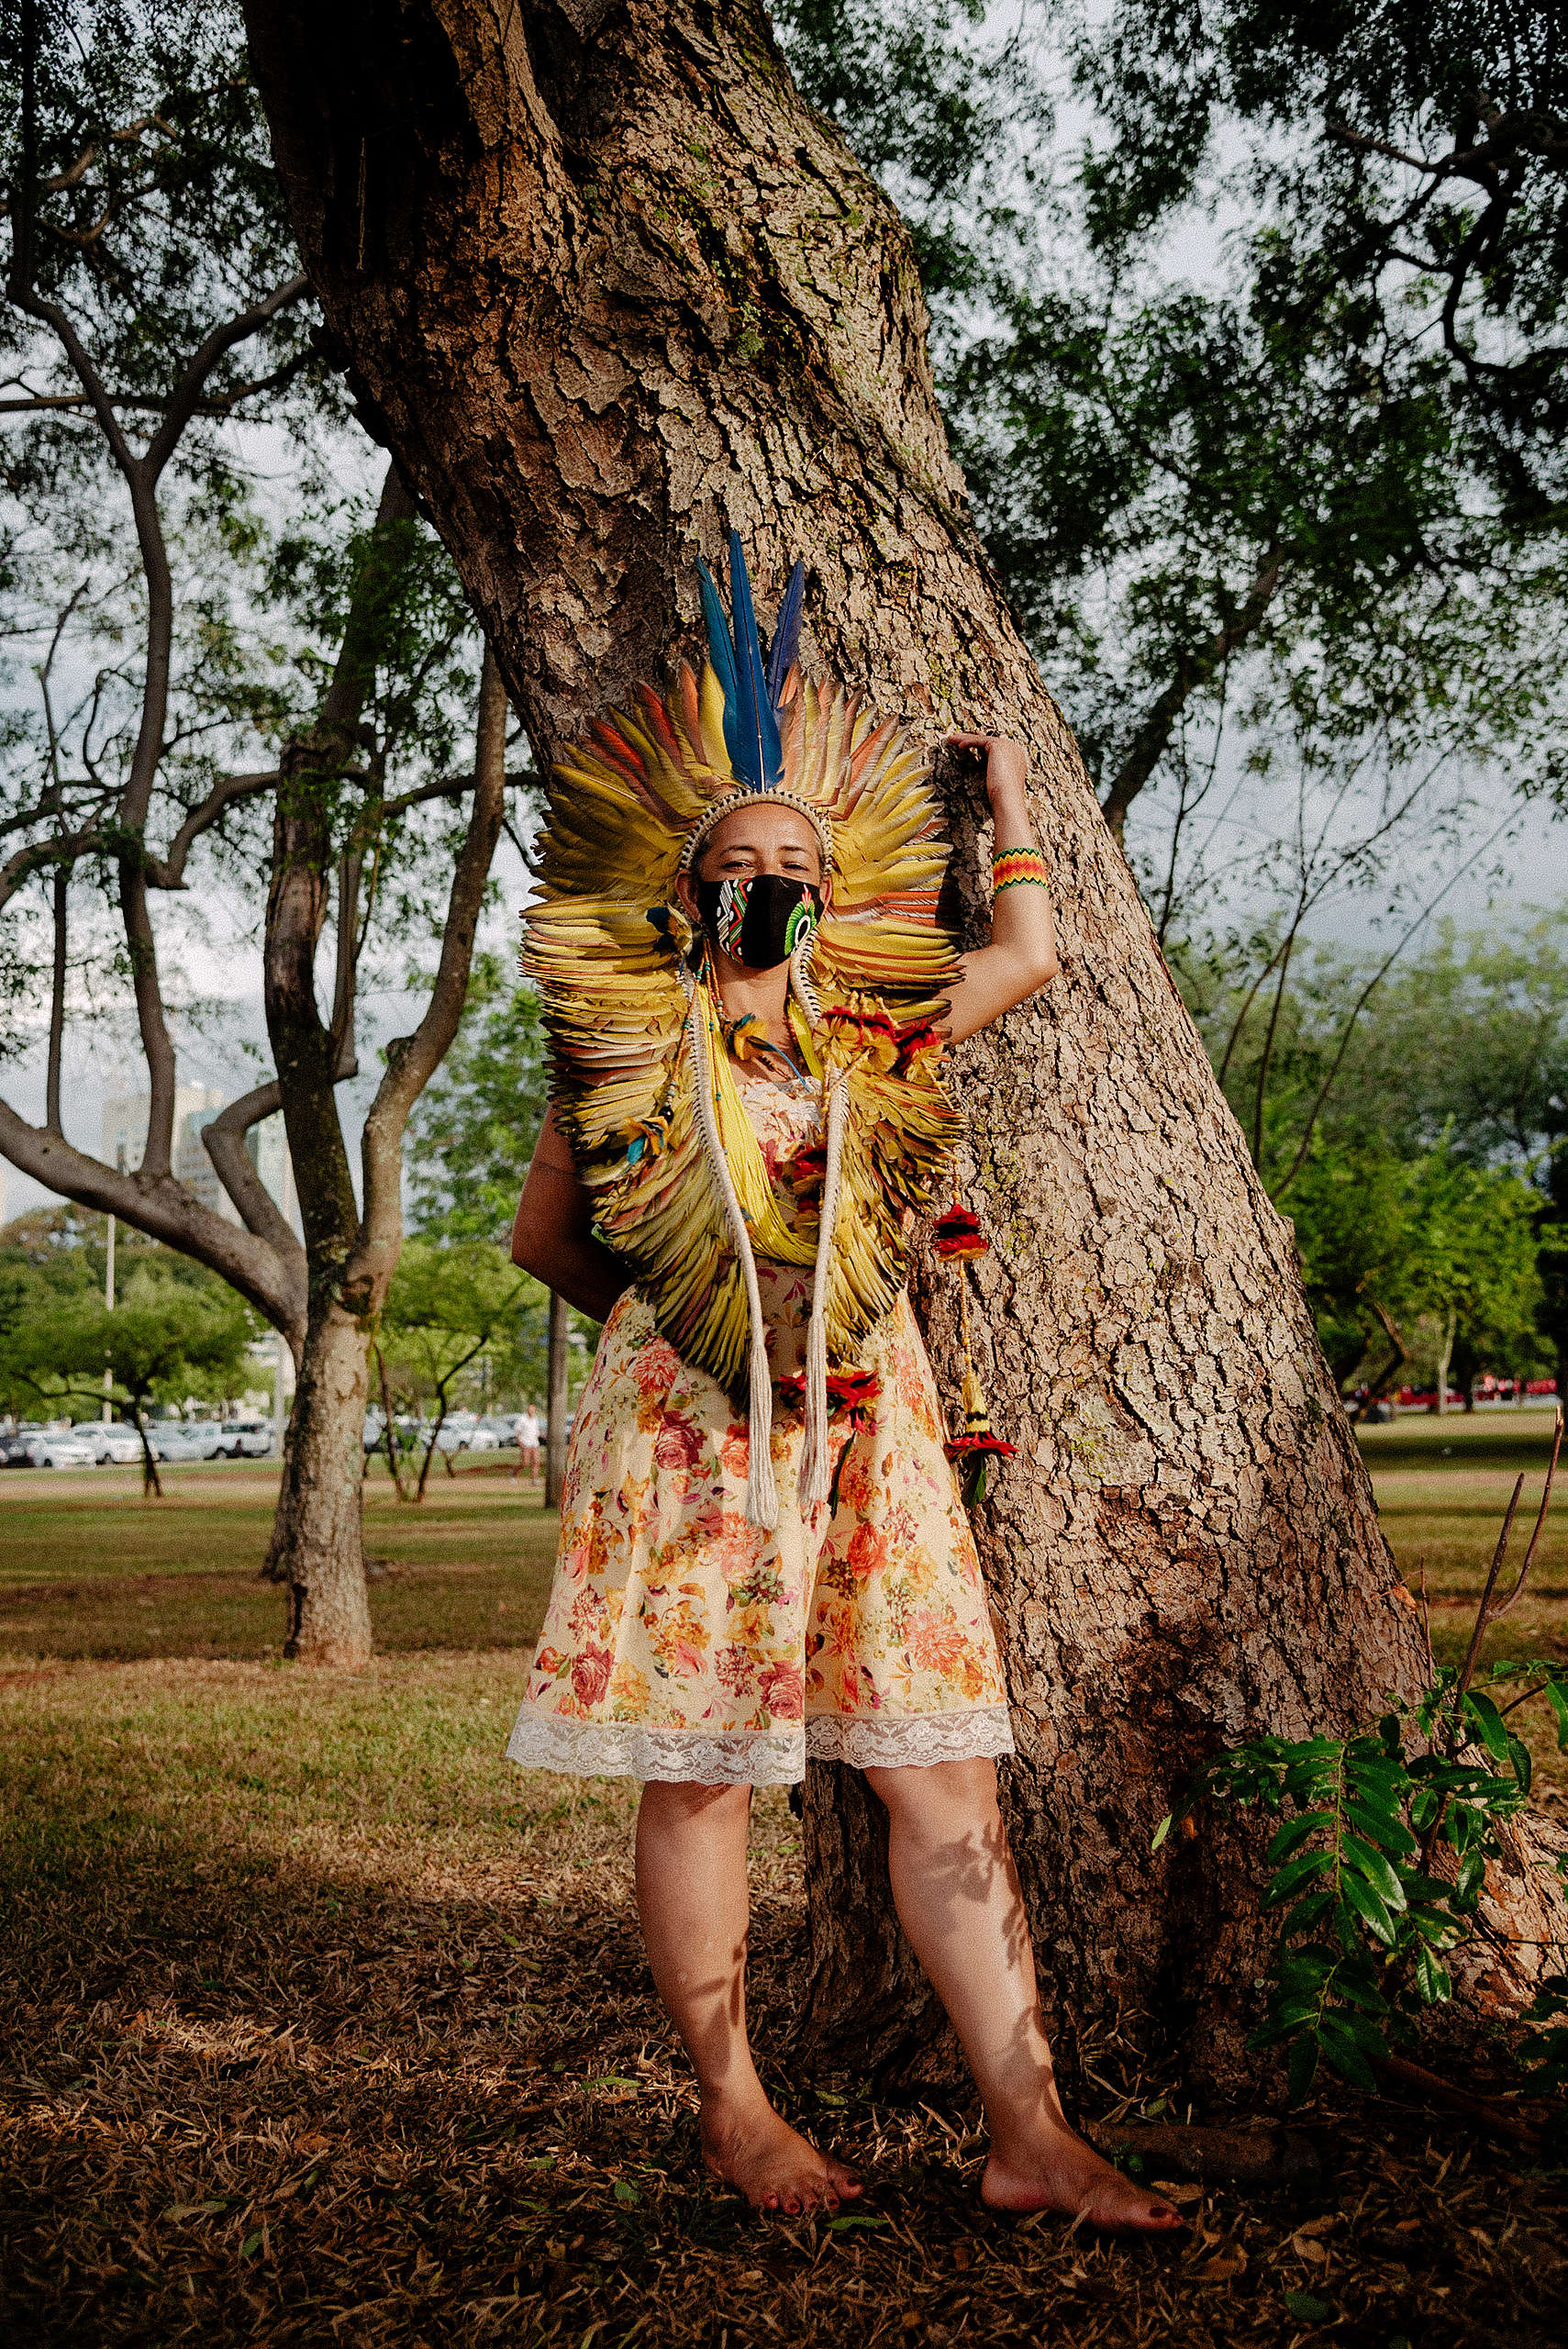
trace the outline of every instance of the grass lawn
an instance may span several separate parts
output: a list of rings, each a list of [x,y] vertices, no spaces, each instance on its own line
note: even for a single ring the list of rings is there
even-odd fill
[[[272,1472],[239,1464],[173,1470],[166,1503],[144,1505],[129,1471],[0,1478],[0,2336],[32,2342],[628,2344],[1100,2343],[1545,2348],[1568,2332],[1564,2184],[1409,2106],[1316,2105],[1303,2118],[1322,2162],[1321,2184],[1263,2193],[1184,2189],[1191,2238],[1154,2249],[1084,2243],[1056,2221],[1006,2222],[977,2205],[980,2148],[962,2102],[885,2106],[849,2079],[803,2079],[787,2055],[798,1993],[799,1846],[782,1795],[757,1798],[753,2003],[781,2100],[871,2168],[873,2190],[851,2221],[762,2224],[699,2174],[690,2087],[645,1974],[630,1897],[632,1787],[511,1771],[499,1756],[543,1600],[553,1526],[532,1498],[482,1466],[434,1484],[425,1510],[399,1509],[384,1479],[366,1494],[379,1658],[362,1675],[307,1675],[275,1661],[282,1599],[254,1579],[269,1523]],[[1459,1644],[1463,1595],[1479,1586],[1510,1483],[1507,1445],[1524,1446],[1538,1492],[1547,1419],[1410,1422],[1368,1432],[1367,1449],[1401,1566],[1426,1556],[1439,1651]],[[1145,2108],[1173,2083],[1132,2071],[1115,2043],[1094,2058],[1105,2110]],[[1568,1607],[1563,1547],[1552,1538],[1531,1623],[1561,1642]]]
[[[164,1467],[165,1499],[143,1501],[139,1468],[15,1473],[0,1477],[0,1652],[106,1658],[200,1655],[261,1659],[278,1653],[284,1603],[277,1588],[258,1580],[272,1520],[279,1470],[266,1462]],[[553,1556],[556,1521],[545,1518],[538,1489],[510,1483],[508,1464],[483,1456],[450,1478],[436,1468],[423,1506],[401,1506],[383,1464],[375,1463],[365,1488],[365,1534],[378,1647],[392,1653],[439,1648],[505,1649],[532,1644],[542,1615]]]

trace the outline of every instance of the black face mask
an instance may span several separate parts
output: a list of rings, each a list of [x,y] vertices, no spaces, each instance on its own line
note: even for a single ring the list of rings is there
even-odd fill
[[[815,885],[772,873],[715,881],[696,880],[694,890],[704,926],[712,941],[733,959],[751,969],[765,970],[783,963],[817,928],[823,910],[823,892]]]

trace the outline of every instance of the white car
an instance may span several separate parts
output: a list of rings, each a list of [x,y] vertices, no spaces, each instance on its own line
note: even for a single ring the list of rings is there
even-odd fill
[[[444,1453],[465,1451],[482,1452],[494,1451],[498,1448],[498,1437],[472,1411],[461,1410],[450,1414],[442,1422],[437,1441],[437,1447]],[[428,1442],[428,1422],[423,1439]]]
[[[142,1455],[140,1441],[134,1429],[120,1422],[88,1421],[77,1423],[71,1432],[94,1447],[95,1461],[100,1465],[106,1464],[127,1464],[139,1462]]]
[[[227,1455],[232,1459],[270,1457],[272,1453],[273,1438],[271,1421],[251,1419],[228,1420],[217,1431],[219,1440],[214,1456]]]
[[[54,1469],[95,1466],[98,1464],[95,1447],[72,1429],[57,1432],[45,1432],[33,1439],[29,1445],[29,1455],[35,1467]]]
[[[176,1464],[209,1461],[217,1455],[223,1431],[217,1423],[168,1421],[159,1424],[150,1430],[152,1450],[160,1461]]]

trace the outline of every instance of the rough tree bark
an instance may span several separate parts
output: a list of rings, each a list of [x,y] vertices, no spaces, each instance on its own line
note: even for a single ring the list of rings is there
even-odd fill
[[[324,17],[292,0],[249,0],[251,48],[306,266],[360,409],[448,540],[539,757],[554,756],[599,707],[659,674],[696,617],[693,560],[740,527],[763,604],[799,552],[811,567],[806,654],[937,733],[956,720],[1026,737],[1062,931],[1062,977],[959,1055],[954,1082],[969,1122],[962,1174],[987,1209],[994,1247],[978,1274],[977,1339],[998,1425],[1020,1445],[979,1526],[1010,1678],[1018,1756],[1003,1775],[1052,2019],[1072,2026],[1114,2010],[1182,2023],[1200,2069],[1226,2057],[1258,1967],[1240,1840],[1149,1855],[1150,1832],[1198,1757],[1249,1727],[1299,1732],[1361,1720],[1422,1670],[1358,1453],[1305,1307],[1288,1230],[1264,1197],[1087,785],[1069,731],[1021,643],[978,543],[934,398],[922,300],[905,227],[838,138],[797,96],[758,6],[678,0],[359,0]],[[809,2005],[817,2043],[907,2069],[934,2027],[882,1894],[879,1820],[856,1775],[814,1768],[806,1817],[814,1889]],[[972,929],[985,918],[984,801],[970,768],[951,781],[955,910]],[[924,1298],[940,1377],[955,1367],[955,1288],[944,1275]]]

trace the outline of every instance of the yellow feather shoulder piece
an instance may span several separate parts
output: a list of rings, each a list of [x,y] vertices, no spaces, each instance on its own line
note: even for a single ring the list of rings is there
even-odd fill
[[[698,676],[683,665],[669,700],[641,688],[634,710],[609,713],[554,771],[537,864],[537,896],[525,913],[524,972],[538,988],[551,1053],[552,1103],[605,1242],[630,1265],[663,1333],[684,1359],[735,1392],[744,1379],[750,1335],[746,1287],[699,1126],[689,1031],[692,934],[673,896],[684,844],[710,809],[739,788],[726,744],[726,690],[710,662]],[[942,1047],[934,1030],[954,973],[953,944],[936,918],[946,858],[924,753],[895,723],[876,723],[840,685],[806,684],[792,667],[778,692],[779,790],[827,818],[834,847],[830,896],[813,946],[814,1041],[828,1077],[844,1078],[848,1110],[826,1321],[834,1363],[853,1363],[906,1279],[906,1211],[932,1205],[957,1123],[939,1075]]]

